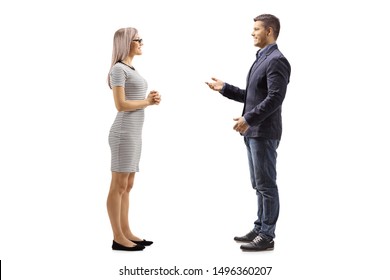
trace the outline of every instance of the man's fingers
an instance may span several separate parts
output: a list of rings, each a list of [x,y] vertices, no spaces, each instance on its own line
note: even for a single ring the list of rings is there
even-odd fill
[[[209,83],[210,82],[205,82],[209,87],[210,89],[214,89],[214,88],[213,84]]]

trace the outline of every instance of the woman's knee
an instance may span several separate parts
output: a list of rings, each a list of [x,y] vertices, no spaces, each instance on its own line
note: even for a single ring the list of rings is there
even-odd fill
[[[126,188],[126,192],[128,192],[128,193],[132,190],[133,186],[133,182],[128,182]]]
[[[111,185],[110,192],[119,193],[121,195],[126,192],[127,187],[126,184],[116,183],[112,183]]]
[[[128,178],[127,183],[126,191],[129,192],[130,192],[133,187],[134,183],[134,179],[135,175],[134,173],[131,173]]]
[[[111,184],[111,190],[112,192],[116,192],[120,194],[122,194],[126,192],[128,188],[128,179],[126,175],[124,174],[113,174],[113,176]]]

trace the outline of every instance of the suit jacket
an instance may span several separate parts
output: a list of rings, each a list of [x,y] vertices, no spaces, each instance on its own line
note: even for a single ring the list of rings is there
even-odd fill
[[[272,44],[262,50],[261,54],[253,64],[248,74],[246,89],[244,90],[226,83],[221,93],[223,96],[236,101],[244,103],[243,116],[250,127],[247,131],[244,136],[251,137],[259,137],[267,139],[281,139],[282,131],[282,105],[286,92],[289,81],[291,70],[290,65],[288,61],[279,50],[277,44]]]

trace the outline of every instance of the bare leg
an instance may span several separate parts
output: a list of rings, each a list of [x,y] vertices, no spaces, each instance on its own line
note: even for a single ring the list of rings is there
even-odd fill
[[[124,234],[122,230],[121,221],[121,213],[123,196],[127,193],[127,200],[128,202],[128,192],[127,192],[128,180],[131,174],[127,173],[112,172],[112,179],[110,189],[107,200],[107,209],[111,224],[115,241],[120,244],[124,246],[131,247],[135,246],[136,244],[130,241]],[[127,207],[128,210],[128,204]]]
[[[134,184],[135,173],[130,173],[128,178],[126,190],[122,196],[121,205],[121,223],[122,231],[126,237],[127,238],[134,241],[141,241],[142,239],[135,236],[132,232],[130,228],[129,221],[129,214],[130,196],[130,192]]]

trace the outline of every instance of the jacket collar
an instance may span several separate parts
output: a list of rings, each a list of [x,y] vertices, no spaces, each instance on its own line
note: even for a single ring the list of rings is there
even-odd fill
[[[258,50],[256,54],[256,58],[258,59],[265,54],[265,56],[268,56],[271,52],[277,48],[277,44],[275,43],[271,43],[273,44],[270,44],[261,49]]]

